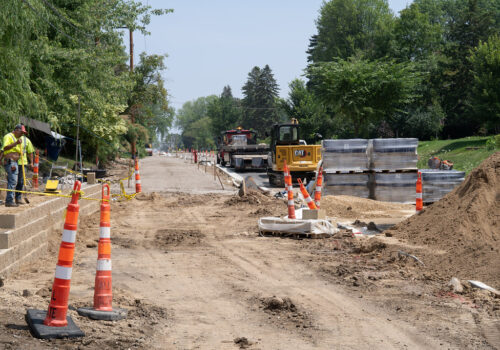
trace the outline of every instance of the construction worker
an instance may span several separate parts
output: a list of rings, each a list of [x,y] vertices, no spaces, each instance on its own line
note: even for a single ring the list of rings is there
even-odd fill
[[[22,142],[20,146],[22,150],[22,157],[18,161],[18,177],[16,189],[18,191],[22,191],[24,186],[24,179],[28,170],[32,170],[32,166],[34,163],[33,159],[35,150],[33,145],[29,138],[26,136],[27,132],[24,125],[21,123],[21,130],[23,131],[23,135],[21,137]],[[15,202],[19,205],[23,204],[22,199],[22,192],[15,192]],[[23,172],[23,164],[24,166],[24,175]],[[30,161],[28,164],[28,156]]]
[[[22,142],[21,136],[24,134],[21,124],[15,125],[14,132],[9,133],[4,136],[2,149],[3,153],[3,162],[4,168],[7,174],[7,190],[13,190],[16,188],[18,179],[18,164],[21,154],[21,150],[20,146]],[[14,193],[11,191],[7,191],[5,203],[5,207],[16,207],[19,205],[14,202]]]

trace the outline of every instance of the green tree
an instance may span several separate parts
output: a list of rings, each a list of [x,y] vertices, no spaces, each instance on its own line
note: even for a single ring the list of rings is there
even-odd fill
[[[308,67],[307,74],[312,88],[320,102],[331,108],[337,117],[352,125],[356,136],[367,136],[370,123],[375,123],[391,117],[395,112],[400,111],[415,99],[417,87],[421,80],[420,75],[415,72],[414,65],[409,63],[398,63],[386,60],[376,60],[370,61],[358,58],[352,58],[348,60],[339,59],[335,61],[315,64]]]
[[[235,128],[242,118],[242,109],[240,100],[233,97],[230,86],[224,86],[221,96],[211,102],[208,107],[207,114],[211,120],[211,128],[214,134],[218,135],[223,131]]]
[[[140,61],[134,70],[133,76],[134,80],[134,86],[129,96],[127,114],[133,114],[135,123],[143,126],[148,130],[147,139],[143,140],[137,140],[139,144],[147,142],[155,142],[158,134],[161,139],[167,134],[169,128],[172,124],[173,118],[173,111],[168,102],[167,96],[167,92],[164,86],[164,82],[161,76],[161,72],[165,69],[164,60],[166,56],[158,55],[147,55],[143,52],[140,56]]]
[[[314,63],[331,61],[336,58],[346,59],[361,52],[367,57],[376,58],[385,56],[389,50],[393,21],[393,15],[386,0],[331,0],[323,3],[319,17],[316,22],[317,34],[311,37],[308,52],[308,61]]]
[[[126,109],[128,93],[132,90],[134,82],[126,67],[128,57],[124,51],[123,39],[120,26],[147,33],[146,28],[151,16],[166,13],[170,10],[154,10],[137,2],[118,0],[104,2],[96,0],[78,0],[69,2],[65,0],[46,1],[42,0],[5,0],[0,5],[0,73],[0,120],[11,124],[18,121],[19,114],[50,122],[53,127],[70,136],[75,134],[78,104],[81,111],[82,132],[85,136],[84,151],[93,157],[101,138],[103,147],[115,148],[119,144],[118,136],[128,132],[125,123],[118,115]]]
[[[420,1],[416,1],[400,12],[400,16],[396,19],[394,27],[394,33],[393,56],[397,57],[403,60],[410,60],[415,61],[422,60],[426,60],[431,56],[436,54],[443,49],[444,41],[444,25],[439,21],[431,20],[433,14],[426,12],[426,4],[419,5]]]
[[[283,103],[283,108],[290,119],[294,118],[298,120],[300,125],[300,131],[301,137],[309,143],[313,143],[318,140],[315,134],[320,134],[326,137],[331,137],[334,133],[332,120],[328,117],[326,109],[316,98],[314,94],[308,90],[304,81],[300,79],[294,79],[289,85],[290,92],[287,99]]]
[[[440,74],[437,78],[439,83],[438,92],[441,97],[441,104],[446,115],[445,125],[443,130],[444,136],[459,137],[470,135],[478,131],[481,125],[469,111],[468,105],[474,84],[474,77],[472,73],[472,64],[469,60],[470,51],[479,45],[479,41],[487,41],[490,36],[500,32],[500,0],[449,0],[446,5],[447,17],[447,25],[445,33],[446,45],[444,52],[446,59],[440,62]]]
[[[480,42],[477,48],[471,50],[469,61],[472,66],[472,73],[474,81],[471,97],[470,110],[477,119],[485,124],[493,133],[500,134],[500,35],[493,35],[485,42]]]
[[[193,101],[186,102],[181,109],[176,112],[175,125],[182,130],[181,136],[184,147],[203,149],[215,149],[215,138],[211,126],[211,120],[208,116],[208,109],[209,105],[218,98],[215,94],[207,97],[201,97]]]
[[[264,68],[254,67],[248,75],[248,79],[242,89],[244,96],[242,103],[244,110],[242,123],[244,128],[252,129],[257,131],[259,137],[263,137],[266,131],[270,130],[271,125],[280,119],[280,115],[277,104],[279,88],[270,68],[267,64]]]

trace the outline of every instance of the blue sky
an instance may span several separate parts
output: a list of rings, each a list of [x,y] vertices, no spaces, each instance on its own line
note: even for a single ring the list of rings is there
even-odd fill
[[[184,102],[213,94],[219,95],[225,85],[230,85],[234,96],[241,97],[241,88],[246,81],[248,72],[255,66],[262,66],[269,64],[280,87],[280,95],[285,98],[288,93],[288,84],[294,79],[301,76],[306,65],[306,52],[310,36],[316,33],[315,21],[323,0],[163,0],[140,0],[144,3],[156,8],[173,8],[175,12],[164,16],[153,18],[149,28],[151,35],[145,37],[139,33],[134,33],[135,63],[140,52],[145,51],[149,54],[169,54],[166,63],[168,68],[163,74],[172,105],[177,109],[181,108]],[[389,0],[390,7],[396,14],[412,0]],[[124,38],[128,44],[128,34]]]

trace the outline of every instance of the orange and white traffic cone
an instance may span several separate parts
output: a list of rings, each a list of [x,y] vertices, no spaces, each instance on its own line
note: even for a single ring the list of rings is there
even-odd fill
[[[32,180],[33,184],[33,188],[34,190],[38,190],[39,186],[39,150],[36,150],[36,152],[33,167],[33,176]]]
[[[135,177],[136,193],[141,193],[142,191],[141,181],[140,177],[139,168],[139,164],[137,158],[135,160]]]
[[[67,208],[65,221],[55,274],[48,311],[36,310],[27,310],[26,318],[29,326],[35,336],[39,338],[50,338],[73,337],[84,336],[84,334],[67,315],[70,286],[78,221],[79,209],[78,199],[80,195],[81,183],[76,181],[74,187],[71,200]],[[45,313],[45,319],[42,318]]]
[[[110,233],[111,229],[110,218],[110,188],[108,184],[104,184],[102,190],[102,198],[100,210],[100,233],[98,245],[98,253],[96,273],[95,277],[94,300],[93,308],[80,308],[76,310],[80,315],[99,320],[117,320],[125,318],[127,314],[127,310],[121,309],[113,309],[112,304],[112,276],[111,253],[111,244]]]
[[[284,179],[285,185],[287,192],[288,217],[290,219],[296,219],[295,212],[295,207],[293,190],[292,183],[292,178],[290,174],[290,173],[285,160],[284,165]]]
[[[307,190],[304,186],[300,178],[297,180],[300,186],[300,190],[309,208],[310,209],[312,210],[317,209],[317,208],[314,202],[310,196]]]
[[[416,185],[416,209],[417,213],[420,212],[423,208],[422,186],[422,176],[421,172],[418,172],[417,180]]]
[[[320,207],[321,196],[322,192],[323,176],[323,168],[321,167],[318,173],[316,184],[315,192],[314,196],[314,200],[317,208],[319,209]]]

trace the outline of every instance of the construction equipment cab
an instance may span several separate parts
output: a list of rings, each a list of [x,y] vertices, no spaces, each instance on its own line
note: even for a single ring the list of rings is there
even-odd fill
[[[306,145],[304,141],[300,139],[300,131],[297,119],[292,119],[290,123],[284,124],[276,124],[272,127],[271,136],[270,152],[268,156],[268,168],[267,173],[269,178],[269,182],[273,185],[281,186],[284,185],[283,170],[284,161],[286,161],[291,173],[293,179],[301,178],[305,178],[309,181],[314,179],[316,169],[321,158],[321,145]]]

